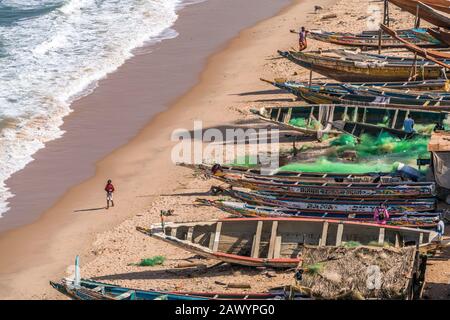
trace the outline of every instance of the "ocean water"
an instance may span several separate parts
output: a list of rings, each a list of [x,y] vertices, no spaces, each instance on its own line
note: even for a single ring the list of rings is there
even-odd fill
[[[177,36],[177,32],[171,28],[177,18],[177,12],[186,5],[202,1],[182,0],[0,0],[0,216],[8,210],[8,199],[13,196],[5,184],[5,180],[32,161],[34,153],[45,146],[46,142],[60,137],[64,134],[60,127],[63,123],[63,117],[71,112],[70,106],[73,101],[94,89],[97,81],[111,73],[136,53],[136,49],[154,43]]]

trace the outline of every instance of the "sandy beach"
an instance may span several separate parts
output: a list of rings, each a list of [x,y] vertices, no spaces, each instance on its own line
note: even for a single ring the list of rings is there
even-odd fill
[[[194,120],[202,120],[204,128],[253,127],[270,127],[249,112],[251,108],[274,104],[293,104],[292,96],[272,88],[258,79],[280,77],[307,79],[309,72],[277,57],[276,50],[297,47],[297,37],[288,31],[302,27],[341,31],[361,31],[366,29],[367,8],[369,1],[344,0],[266,1],[229,1],[211,0],[183,10],[175,27],[181,34],[178,38],[165,41],[131,59],[116,72],[100,82],[98,88],[90,95],[77,101],[73,106],[74,112],[64,121],[65,136],[48,144],[46,148],[34,156],[36,160],[11,178],[8,184],[17,196],[11,202],[12,210],[3,218],[0,227],[0,299],[64,299],[47,284],[69,274],[76,254],[81,255],[81,276],[131,287],[147,289],[209,291],[225,291],[220,282],[250,282],[254,292],[292,283],[292,273],[278,271],[270,276],[257,270],[224,266],[204,274],[199,270],[167,271],[186,259],[196,260],[191,254],[140,234],[135,228],[159,221],[160,210],[174,209],[170,221],[206,220],[226,215],[216,209],[192,206],[196,198],[210,196],[206,193],[215,182],[194,177],[191,170],[173,165],[170,155],[174,143],[169,138],[177,127],[192,130]],[[443,285],[450,281],[448,255],[446,259],[432,261],[428,298],[445,298],[447,288]],[[116,187],[114,208],[105,210],[103,185],[108,178],[112,179]],[[158,254],[167,257],[162,267],[138,267],[133,264]],[[410,26],[414,18],[393,9],[394,27]],[[321,16],[331,12],[338,14],[336,19],[322,21]],[[323,43],[309,41],[310,49],[327,48]],[[319,13],[314,13],[315,4],[324,7]],[[259,10],[252,10],[257,2]]]

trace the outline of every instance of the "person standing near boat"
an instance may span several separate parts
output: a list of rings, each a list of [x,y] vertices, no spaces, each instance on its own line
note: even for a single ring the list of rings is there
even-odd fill
[[[413,119],[410,113],[404,121],[403,127],[405,132],[409,133],[413,133],[415,132],[414,125],[415,124]]]
[[[113,185],[111,180],[108,180],[104,190],[106,191],[106,196],[107,204],[106,209],[109,209],[109,204],[111,201],[111,206],[114,207],[113,196],[113,192],[114,194],[115,189]]]
[[[299,34],[299,51],[302,51],[306,49],[307,47],[307,35],[308,31],[304,28],[306,27],[301,27]]]
[[[379,207],[375,208],[374,216],[374,220],[379,224],[384,225],[386,225],[389,218],[389,213],[387,209],[383,203],[381,203]]]
[[[443,220],[441,219],[439,219],[439,221],[436,226],[436,230],[438,234],[439,238],[439,240],[443,240],[442,239],[444,235],[445,229],[445,224]]]

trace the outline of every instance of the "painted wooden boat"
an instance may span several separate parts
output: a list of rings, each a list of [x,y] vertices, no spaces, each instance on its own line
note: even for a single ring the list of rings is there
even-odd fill
[[[282,180],[299,181],[321,183],[354,183],[352,184],[366,183],[400,184],[407,180],[394,172],[375,172],[364,174],[350,174],[334,173],[312,172],[306,172],[288,171],[276,170],[268,172],[259,168],[253,168],[236,166],[220,165],[220,171],[227,173],[240,174],[242,177],[258,179],[263,179],[271,181],[276,180]],[[177,165],[192,169],[208,176],[214,175],[213,170],[212,171],[213,165],[201,164],[197,165],[182,163],[178,163]]]
[[[388,0],[389,2],[414,15],[418,14],[420,18],[436,26],[447,28],[450,28],[450,18],[442,13],[440,12],[450,13],[449,1],[442,1],[437,2],[436,0],[430,1],[432,0],[415,1],[417,0]],[[416,8],[419,7],[419,10]]]
[[[288,91],[294,94],[299,98],[311,104],[333,104],[366,105],[382,107],[388,107],[396,109],[415,110],[423,110],[450,113],[450,95],[447,93],[438,94],[426,93],[419,94],[413,93],[404,93],[399,90],[389,89],[382,89],[344,85],[340,87],[325,87],[309,86],[305,84],[296,86],[288,85],[278,85],[280,88],[284,86]]]
[[[413,55],[389,55],[366,52],[358,52],[350,50],[333,50],[329,52],[333,53],[332,54],[349,61],[366,62],[370,61],[375,62],[385,62],[393,64],[399,64],[411,67],[415,65],[419,67],[424,65],[428,66],[437,64],[427,59],[417,56],[415,59]],[[450,60],[446,59],[436,58],[438,60],[446,64],[450,64]],[[444,89],[448,92],[448,87]],[[435,50],[436,53],[441,51]],[[440,80],[445,81],[445,78]]]
[[[81,279],[79,284],[75,285],[73,281],[64,279],[59,282],[54,282],[50,281],[50,285],[58,291],[71,298],[77,300],[180,300],[184,301],[203,300],[284,300],[286,296],[284,292],[272,293],[220,293],[210,292],[206,293],[200,292],[171,292],[152,290],[146,290],[134,289],[85,279]]]
[[[384,133],[387,133],[392,136],[401,139],[410,139],[422,135],[415,132],[407,132],[403,130],[395,129],[377,125],[369,124],[364,124],[356,122],[342,121],[334,121],[333,126],[338,130],[351,135],[357,138],[361,137],[364,133],[372,136],[377,137]]]
[[[357,221],[371,223],[375,223],[373,213],[340,213],[331,211],[319,212],[309,212],[282,207],[273,207],[257,206],[239,202],[235,202],[216,200],[197,199],[199,203],[215,207],[233,215],[253,218],[258,217],[289,217],[296,218],[300,217],[344,220]],[[394,225],[412,228],[435,228],[441,216],[439,213],[409,213],[405,212],[400,214],[391,214],[387,225]]]
[[[335,121],[344,120],[355,122],[371,124],[385,123],[387,127],[401,130],[409,112],[417,124],[429,125],[431,123],[442,123],[447,117],[448,114],[436,111],[395,108],[388,106],[384,107],[352,104],[334,104],[329,105],[312,105],[288,107],[264,107],[258,110],[251,110],[262,119],[281,126],[307,134],[314,135],[319,132],[340,133],[339,131],[331,128],[331,123]]]
[[[378,34],[358,34],[335,32],[329,32],[321,30],[311,30],[307,33],[309,38],[323,42],[344,46],[361,47],[367,49],[372,48],[377,48],[380,46]],[[419,46],[430,47],[435,47],[441,45],[440,41],[428,35],[428,37],[423,37],[419,38],[412,30],[403,30],[399,33],[401,37]],[[403,43],[387,35],[383,35],[381,38],[381,48],[398,48],[405,47]]]
[[[395,89],[400,90],[403,92],[409,92],[410,90],[419,92],[424,91],[428,91],[449,92],[450,88],[450,84],[449,80],[441,79],[437,79],[435,80],[395,82],[352,82],[348,83],[315,81],[311,83],[311,86],[318,87],[323,87],[342,88],[342,86],[347,85],[362,88]],[[281,89],[290,91],[300,86],[310,86],[308,82],[293,81],[282,78],[271,80],[260,78],[260,80],[270,84]]]
[[[271,181],[247,178],[242,178],[241,176],[228,173],[223,173],[212,176],[218,180],[224,182],[234,187],[246,188],[248,189],[300,197],[301,196],[308,196],[324,198],[334,197],[345,199],[382,199],[405,198],[411,199],[418,198],[427,198],[436,196],[436,189],[434,182],[405,182],[402,184],[390,185],[367,183],[354,184],[334,183],[336,184],[327,183],[321,184],[306,182],[283,181],[281,180]]]
[[[322,219],[292,218],[226,218],[212,221],[176,223],[155,224],[147,228],[137,227],[137,230],[145,234],[206,258],[215,259],[229,263],[250,266],[264,266],[278,268],[294,267],[299,263],[298,250],[304,245],[341,246],[350,241],[356,241],[363,245],[382,244],[386,243],[393,246],[416,245],[424,245],[437,240],[437,233],[433,231],[392,226],[382,226],[373,224],[349,221]]]
[[[274,207],[281,207],[299,210],[303,212],[321,213],[328,212],[351,214],[363,213],[364,214],[372,214],[376,208],[380,206],[380,201],[372,201],[363,199],[355,201],[356,200],[322,199],[303,197],[296,197],[282,196],[268,193],[246,192],[234,189],[223,189],[223,194],[243,202],[254,205]],[[428,216],[428,212],[432,212],[436,210],[436,199],[430,198],[424,199],[395,199],[382,201],[383,205],[387,208],[390,214],[402,214],[405,212],[412,212],[419,213],[424,212]]]
[[[427,31],[428,33],[443,43],[444,43],[449,46],[450,46],[450,32],[440,29],[436,29],[428,28]]]
[[[318,73],[324,76],[343,82],[364,82],[368,81],[379,82],[408,81],[411,77],[411,65],[407,65],[399,63],[394,63],[383,61],[371,61],[367,62],[351,61],[345,59],[316,54],[312,54],[303,52],[285,51],[278,51],[280,55],[300,66]],[[440,65],[431,64],[422,64],[419,70],[418,78],[424,80],[442,78],[442,69]]]
[[[406,49],[433,62],[438,65],[446,69],[450,69],[450,65],[442,60],[450,60],[450,53],[441,51],[436,51],[434,50],[421,48],[410,42],[404,39],[400,38],[396,32],[388,27],[380,23],[380,28],[385,32],[389,34],[393,37],[404,43]]]

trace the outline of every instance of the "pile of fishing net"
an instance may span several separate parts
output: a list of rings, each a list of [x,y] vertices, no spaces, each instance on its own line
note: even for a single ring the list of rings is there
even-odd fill
[[[405,247],[401,248],[385,247],[352,246],[332,247],[305,247],[300,250],[299,256],[301,260],[296,272],[296,290],[315,298],[330,299],[404,299],[409,296],[415,271],[416,247]],[[424,262],[422,268],[426,267]]]

